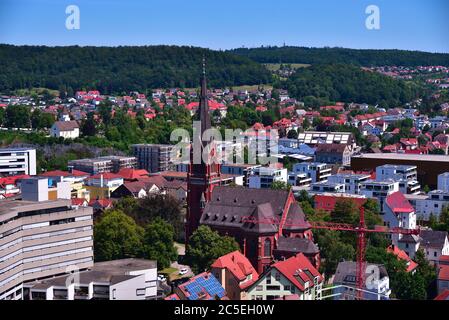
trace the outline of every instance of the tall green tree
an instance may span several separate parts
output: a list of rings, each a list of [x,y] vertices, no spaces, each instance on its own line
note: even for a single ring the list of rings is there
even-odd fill
[[[107,210],[104,214],[100,221],[95,224],[94,231],[94,238],[95,260],[98,261],[103,261],[135,257],[141,257],[143,249],[143,239],[144,231],[142,227],[138,226],[132,218],[128,216],[120,210]]]
[[[157,217],[145,227],[144,240],[144,254],[145,258],[157,261],[159,270],[170,266],[171,262],[177,260],[178,255],[175,247],[174,246],[174,227],[159,217]]]
[[[186,255],[187,260],[195,274],[196,273],[201,272],[209,268],[212,263],[218,258],[230,252],[239,250],[239,246],[233,237],[225,236],[220,236],[217,232],[212,230],[207,226],[202,225],[193,233],[189,240],[189,244],[187,248]]]

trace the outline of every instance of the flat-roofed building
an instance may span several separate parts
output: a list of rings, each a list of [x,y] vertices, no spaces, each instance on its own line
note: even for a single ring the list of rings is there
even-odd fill
[[[399,191],[399,183],[393,180],[379,181],[369,180],[362,183],[360,190],[360,194],[364,195],[368,198],[374,198],[378,200],[379,206],[381,213],[385,213],[384,208],[386,198],[391,194]]]
[[[173,145],[155,144],[136,144],[131,146],[134,155],[137,159],[137,164],[138,168],[147,170],[148,172],[153,173],[167,171],[174,169],[174,165],[171,156]]]
[[[311,162],[304,162],[298,163],[293,165],[292,171],[297,174],[302,173],[306,173],[312,179],[312,183],[320,182],[323,181],[327,181],[331,174],[331,167],[325,163]]]
[[[136,158],[128,156],[118,156],[110,155],[112,156],[107,156],[95,158],[88,158],[84,159],[72,160],[68,162],[68,166],[69,170],[77,170],[85,172],[94,175],[100,173],[105,173],[112,172],[116,173],[122,169],[129,168],[136,168]]]
[[[327,193],[345,193],[345,184],[341,183],[334,183],[327,181],[321,181],[323,182],[319,182],[313,183],[311,184],[309,194],[314,195],[314,194]]]
[[[36,175],[36,150],[31,148],[0,148],[0,176],[23,175]]]
[[[359,194],[360,192],[360,184],[370,179],[371,176],[368,174],[363,174],[341,173],[337,173],[339,174],[332,175],[328,177],[328,181],[332,183],[337,183],[346,185],[345,186],[345,192],[351,194]]]
[[[392,179],[399,182],[399,188],[402,194],[418,194],[422,191],[419,183],[417,180],[417,173],[416,166],[412,165],[396,165],[386,164],[376,168],[376,180],[381,181],[385,180]]]
[[[355,141],[352,133],[348,132],[325,132],[311,131],[307,131],[303,133],[299,133],[297,139],[299,143],[304,143],[309,145],[314,146],[320,143],[331,144],[345,144],[355,148]]]
[[[425,155],[411,154],[389,153],[373,153],[371,154],[363,154],[351,157],[351,169],[355,171],[374,171],[378,167],[386,164],[399,165],[409,165],[416,166],[417,176],[419,183],[423,186],[428,185],[432,190],[437,188],[438,175],[445,172],[449,172],[449,157],[445,155]]]
[[[125,259],[108,261],[95,263],[91,269],[77,273],[64,275],[48,279],[26,283],[24,286],[30,294],[24,299],[37,300],[142,300],[157,299],[157,261],[131,258]]]
[[[287,183],[287,174],[288,172],[286,168],[257,167],[253,169],[249,178],[249,188],[270,188],[274,182],[282,182]]]
[[[24,187],[22,182],[22,194],[26,200],[2,200],[0,207],[0,299],[21,299],[28,294],[27,289],[22,286],[24,282],[47,278],[66,273],[69,268],[76,267],[79,271],[92,267],[93,263],[93,216],[92,207],[72,206],[71,199],[64,199],[48,200],[52,193],[48,190],[47,179],[41,178],[31,182],[30,186]],[[70,196],[70,188],[67,192]]]
[[[406,194],[405,196],[410,203],[412,204],[416,211],[417,219],[420,220],[428,221],[430,218],[432,216],[438,219],[444,207],[449,207],[449,192],[445,192],[441,190],[434,190],[426,194],[421,194],[417,195],[413,194]]]

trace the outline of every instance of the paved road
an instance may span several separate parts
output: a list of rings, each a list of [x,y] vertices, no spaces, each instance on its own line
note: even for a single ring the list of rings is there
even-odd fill
[[[173,262],[170,266],[170,267],[177,269],[179,274],[179,270],[181,270],[183,268],[187,268],[188,272],[184,275],[180,276],[181,277],[192,277],[194,275],[192,271],[191,270],[190,266],[186,265],[179,264],[178,262]]]

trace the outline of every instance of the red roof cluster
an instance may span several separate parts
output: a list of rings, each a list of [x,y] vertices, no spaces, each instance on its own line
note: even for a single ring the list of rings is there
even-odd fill
[[[418,266],[418,264],[411,259],[407,254],[407,253],[396,246],[392,245],[387,248],[387,252],[392,253],[397,256],[397,258],[401,260],[405,260],[407,264],[407,268],[406,270],[407,272],[411,272],[417,268]]]
[[[259,276],[257,272],[253,267],[249,260],[239,251],[234,251],[223,256],[217,259],[211,266],[213,268],[227,269],[240,281],[244,281],[249,275],[253,275],[250,281],[247,281],[240,286],[241,290],[246,288],[257,280]]]
[[[277,269],[281,273],[293,284],[302,291],[305,291],[305,287],[303,283],[308,282],[310,287],[314,287],[314,278],[317,277],[319,282],[323,280],[323,277],[318,271],[305,256],[301,252],[295,256],[291,257],[286,260],[278,262],[272,265],[272,267]]]
[[[391,209],[393,213],[397,214],[398,213],[410,213],[414,212],[414,208],[413,207],[410,203],[400,191],[395,192],[391,194],[392,195],[387,196],[386,201],[387,206]]]

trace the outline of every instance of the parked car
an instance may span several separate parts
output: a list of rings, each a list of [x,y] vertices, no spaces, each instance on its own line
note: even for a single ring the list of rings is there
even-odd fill
[[[179,273],[180,275],[184,275],[188,273],[188,269],[187,268],[184,268],[180,269]]]
[[[165,276],[161,274],[159,274],[157,278],[158,278],[159,281],[164,282],[167,280]]]

